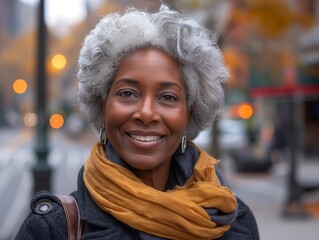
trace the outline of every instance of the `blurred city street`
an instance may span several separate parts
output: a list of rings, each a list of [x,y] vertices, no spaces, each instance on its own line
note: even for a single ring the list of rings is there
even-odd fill
[[[253,211],[257,220],[262,240],[281,240],[285,239],[294,240],[300,239],[307,240],[317,240],[319,235],[319,197],[318,192],[309,195],[306,200],[313,204],[308,210],[309,217],[302,217],[288,218],[283,216],[283,209],[287,192],[287,165],[285,162],[277,163],[268,173],[239,173],[234,171],[233,162],[227,154],[224,154],[221,161],[221,166],[235,193],[247,203]],[[35,161],[35,157],[33,151],[33,134],[30,129],[0,129],[0,197],[1,201],[0,210],[0,240],[8,240],[12,239],[15,233],[29,211],[29,203],[33,190],[33,178],[30,170]],[[89,153],[91,145],[97,140],[93,133],[89,133],[74,140],[58,131],[52,133],[50,140],[50,144],[51,148],[49,156],[49,163],[55,169],[52,178],[52,192],[60,194],[67,194],[76,189],[77,174],[82,165]],[[304,170],[309,172],[307,174],[315,177],[312,171],[318,171],[318,164],[316,164],[317,170],[312,167]]]
[[[230,76],[227,83],[223,85],[225,92],[224,110],[220,118],[198,136],[195,143],[221,160],[220,165],[234,192],[249,205],[256,217],[259,228],[261,240],[319,240],[319,0],[269,0],[247,1],[168,0],[164,1],[154,0],[0,0],[0,200],[0,240],[11,240],[29,212],[29,202],[34,192],[44,181],[35,181],[34,171],[38,156],[43,156],[52,168],[51,191],[58,194],[69,194],[76,189],[78,172],[89,154],[92,146],[98,138],[91,130],[77,103],[78,89],[77,68],[79,54],[84,38],[105,14],[124,11],[129,7],[154,11],[164,2],[171,8],[202,22],[216,39]]]
[[[11,240],[15,233],[30,210],[29,205],[30,199],[33,193],[33,182],[32,167],[36,160],[34,152],[34,143],[32,129],[0,129],[0,197],[1,201],[0,212],[0,240]],[[90,148],[93,144],[95,140],[93,136],[83,136],[74,140],[65,136],[58,132],[52,134],[50,143],[51,149],[47,160],[54,170],[51,180],[51,188],[52,192],[60,194],[68,194],[76,189],[77,174],[83,163],[89,154]]]

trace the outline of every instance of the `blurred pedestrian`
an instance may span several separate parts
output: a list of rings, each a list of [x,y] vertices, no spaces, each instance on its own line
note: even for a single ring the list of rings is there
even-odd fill
[[[256,222],[250,209],[231,191],[218,167],[219,161],[210,156],[191,142],[203,129],[207,128],[218,114],[222,105],[223,95],[223,82],[227,79],[228,75],[215,39],[210,35],[209,31],[196,22],[162,5],[158,12],[150,13],[131,8],[122,15],[118,13],[106,15],[87,36],[80,52],[78,77],[79,81],[79,102],[88,119],[100,133],[100,141],[94,145],[90,154],[79,174],[77,191],[72,193],[78,204],[83,227],[82,238],[87,239],[209,239],[259,239]],[[67,239],[67,223],[62,206],[54,195],[47,192],[40,192],[34,196],[31,205],[31,212],[21,227],[15,239]],[[47,207],[41,210],[39,206],[43,206],[44,201]]]

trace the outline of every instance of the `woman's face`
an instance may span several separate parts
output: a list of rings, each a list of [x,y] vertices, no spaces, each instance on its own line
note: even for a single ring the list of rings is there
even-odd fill
[[[105,103],[103,107],[104,121],[108,139],[120,157],[135,169],[144,170],[150,170],[159,168],[163,165],[169,163],[171,157],[178,147],[185,132],[187,127],[189,115],[186,103],[186,91],[181,72],[177,62],[167,54],[160,50],[156,49],[144,49],[139,50],[124,58],[120,65],[116,74]]]

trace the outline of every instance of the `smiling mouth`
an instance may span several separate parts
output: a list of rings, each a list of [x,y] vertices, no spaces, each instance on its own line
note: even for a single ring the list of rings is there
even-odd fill
[[[128,135],[135,140],[142,142],[152,142],[157,141],[162,137],[158,136],[149,136],[133,135]]]

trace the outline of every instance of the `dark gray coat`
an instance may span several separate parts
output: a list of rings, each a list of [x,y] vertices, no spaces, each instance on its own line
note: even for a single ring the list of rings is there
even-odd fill
[[[81,239],[86,239],[122,240],[156,240],[163,239],[134,229],[116,219],[111,215],[106,213],[99,208],[92,199],[83,181],[83,167],[79,173],[78,184],[78,190],[71,194],[76,198],[79,207],[84,233]],[[28,240],[35,239],[60,240],[67,239],[67,226],[63,208],[59,203],[59,200],[52,194],[48,192],[39,192],[33,198],[31,202],[31,212],[22,225],[15,239],[18,240],[24,239]],[[254,216],[248,207],[237,197],[238,205],[237,212],[231,213],[232,222],[230,230],[223,235],[219,240],[259,240],[258,228]],[[194,165],[197,160],[198,154],[193,148],[188,146],[186,151],[183,155],[177,154],[173,158],[171,170],[166,189],[171,189],[176,185],[183,185],[192,174]],[[105,149],[108,158],[120,165],[126,165],[110,147]],[[228,186],[218,167],[216,167],[216,173],[222,185]],[[215,214],[214,216],[222,225],[222,222],[229,222],[229,216],[225,217]],[[206,209],[209,215],[215,209]]]
[[[41,240],[45,239],[50,240],[58,240],[67,239],[67,231],[66,220],[63,208],[56,197],[48,192],[38,192],[33,198],[31,202],[31,212],[24,222],[15,238],[17,240],[27,240],[36,239]],[[88,232],[83,235],[82,239],[88,239],[121,240],[138,240],[161,239],[156,237],[151,237],[136,230],[120,222],[110,215],[102,211],[93,201],[83,183],[82,178],[79,178],[79,190],[71,194],[76,198],[79,205],[82,220],[84,224],[84,232]],[[257,225],[253,215],[249,208],[238,198],[238,213],[236,221],[232,225],[230,231],[226,232],[223,237],[219,238],[221,240],[259,240]],[[53,208],[43,212],[39,211],[43,202],[49,203]]]

